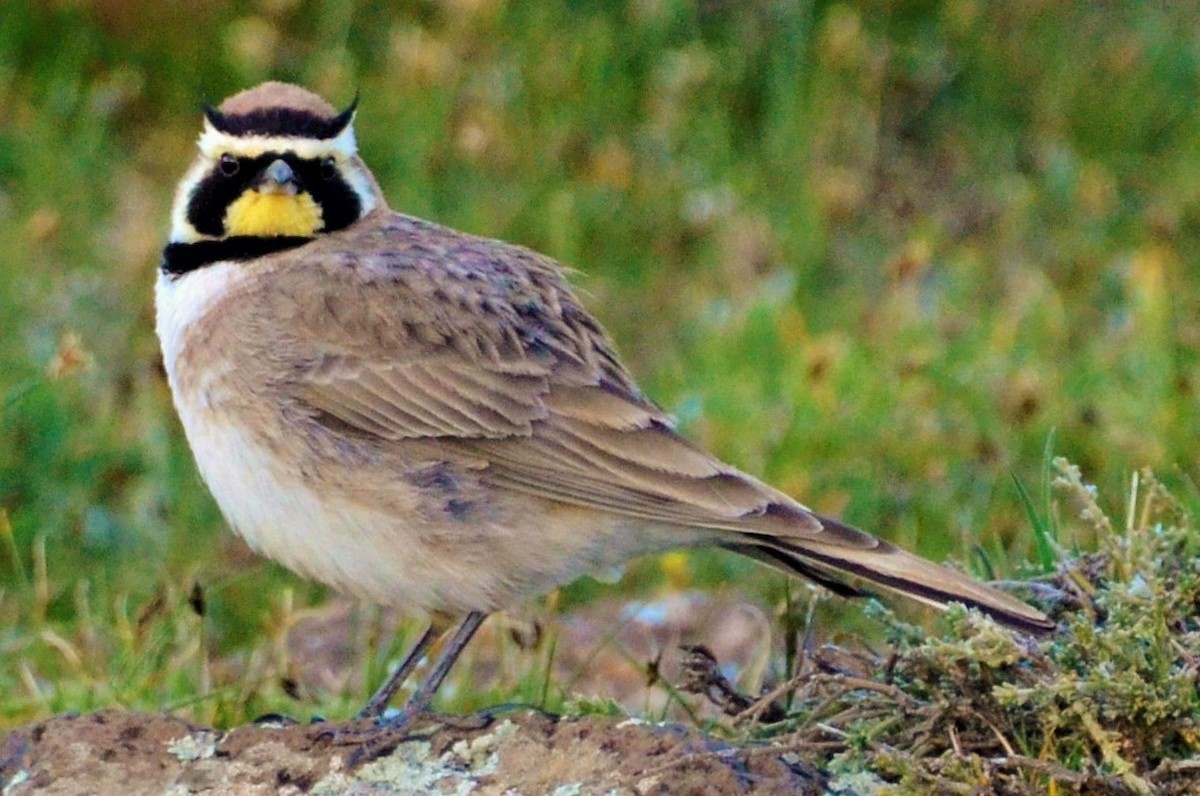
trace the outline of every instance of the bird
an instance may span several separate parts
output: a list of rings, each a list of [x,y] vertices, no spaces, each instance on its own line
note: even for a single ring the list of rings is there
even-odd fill
[[[354,126],[358,97],[342,112],[306,88],[272,80],[204,108],[198,155],[178,185],[155,288],[156,328],[173,401],[199,472],[229,525],[255,550],[299,574],[365,600],[429,617],[428,628],[359,714],[383,722],[390,701],[438,639],[445,638],[441,653],[398,715],[407,719],[426,709],[459,655],[487,615],[592,572],[610,570],[638,556],[705,546],[733,551],[851,598],[872,585],[937,606],[961,602],[1020,632],[1042,635],[1056,626],[1044,613],[1006,593],[805,507],[798,500],[725,463],[681,436],[672,417],[641,392],[603,327],[575,296],[561,264],[525,247],[468,234],[392,210],[357,149]]]

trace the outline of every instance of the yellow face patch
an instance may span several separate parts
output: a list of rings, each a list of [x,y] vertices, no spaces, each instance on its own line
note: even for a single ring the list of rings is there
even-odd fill
[[[264,237],[294,236],[311,237],[323,228],[322,209],[307,192],[290,195],[282,193],[264,193],[251,189],[246,191],[227,208],[224,221],[225,232],[229,235]]]

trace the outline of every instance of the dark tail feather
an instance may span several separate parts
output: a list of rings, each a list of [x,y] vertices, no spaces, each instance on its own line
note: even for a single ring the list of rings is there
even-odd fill
[[[871,596],[870,593],[845,582],[832,575],[806,563],[794,554],[771,547],[749,544],[727,544],[723,548],[754,559],[789,574],[798,575],[814,582],[833,593],[845,598],[861,598]]]
[[[906,552],[882,540],[867,548],[821,543],[819,538],[791,539],[753,535],[753,543],[742,542],[725,547],[781,569],[810,579],[842,596],[864,596],[864,591],[843,581],[844,576],[856,577],[938,607],[954,602],[976,608],[1003,624],[1031,634],[1045,634],[1057,626],[1040,611],[999,590],[975,581],[964,575]],[[839,532],[831,537],[860,533],[840,523],[821,517],[822,525]]]

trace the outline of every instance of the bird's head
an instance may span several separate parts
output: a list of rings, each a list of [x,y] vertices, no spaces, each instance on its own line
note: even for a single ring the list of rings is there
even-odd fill
[[[353,125],[356,102],[340,113],[318,96],[298,86],[270,81],[230,97],[218,107],[205,106],[203,131],[199,140],[199,156],[179,186],[172,215],[171,244],[185,244],[236,240],[254,248],[291,244],[345,228],[382,203],[379,187],[357,154]]]

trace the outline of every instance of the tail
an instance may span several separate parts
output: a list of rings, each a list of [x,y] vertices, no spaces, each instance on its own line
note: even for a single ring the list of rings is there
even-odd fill
[[[863,547],[821,543],[817,540],[746,535],[738,542],[722,546],[788,572],[806,577],[842,596],[863,596],[867,593],[841,579],[847,576],[858,578],[940,608],[953,601],[978,609],[1005,625],[1030,634],[1046,634],[1057,627],[1044,613],[1001,591],[973,580],[964,575],[911,554],[885,541],[876,539],[835,521],[818,517],[823,526],[836,538],[859,537],[874,543]]]

